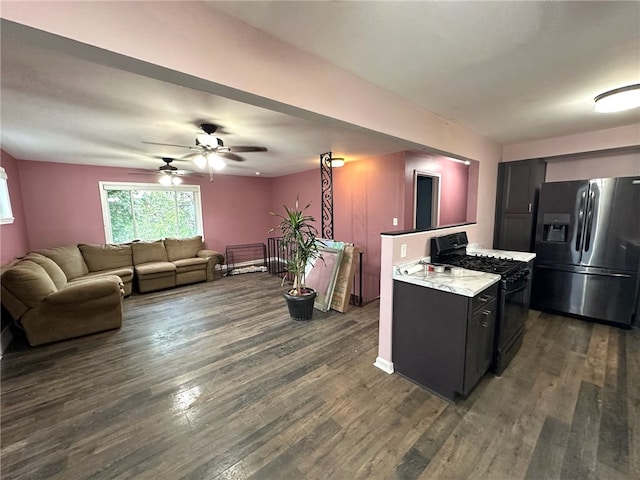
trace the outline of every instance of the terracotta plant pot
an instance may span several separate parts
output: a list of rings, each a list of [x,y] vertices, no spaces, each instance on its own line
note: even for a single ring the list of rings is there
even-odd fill
[[[309,288],[304,289],[304,294],[300,296],[291,295],[288,291],[284,293],[284,297],[286,298],[291,318],[298,321],[304,321],[312,319],[315,299],[318,293],[313,289]]]

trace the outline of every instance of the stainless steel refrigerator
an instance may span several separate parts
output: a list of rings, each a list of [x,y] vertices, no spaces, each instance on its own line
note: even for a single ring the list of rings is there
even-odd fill
[[[534,265],[531,304],[532,308],[571,314],[627,326],[632,325],[639,314],[640,270],[640,177],[623,177],[619,178],[603,178],[580,181],[543,183],[541,187],[536,227],[535,249],[536,257]]]

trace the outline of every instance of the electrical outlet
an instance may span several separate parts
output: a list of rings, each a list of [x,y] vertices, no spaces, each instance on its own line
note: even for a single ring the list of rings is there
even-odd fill
[[[402,244],[401,246],[401,250],[400,254],[401,258],[405,258],[407,255],[407,246],[406,244]]]
[[[397,226],[398,224],[398,218],[394,217],[392,221],[393,226]]]

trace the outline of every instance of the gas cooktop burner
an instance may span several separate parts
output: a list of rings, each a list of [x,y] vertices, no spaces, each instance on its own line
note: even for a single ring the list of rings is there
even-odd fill
[[[433,237],[431,240],[431,249],[432,259],[435,263],[439,263],[487,273],[493,273],[501,275],[503,279],[523,278],[528,275],[527,263],[508,259],[485,256],[466,255],[466,249],[468,242],[466,232],[459,232],[440,237]]]
[[[506,259],[483,256],[460,255],[456,255],[440,259],[439,262],[458,267],[473,270],[502,275],[506,275],[521,268],[522,262]]]

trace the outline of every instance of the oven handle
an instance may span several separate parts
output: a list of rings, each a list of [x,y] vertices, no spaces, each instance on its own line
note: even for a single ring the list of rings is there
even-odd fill
[[[505,291],[505,296],[510,295],[512,295],[526,289],[528,282],[524,282],[522,285],[512,290],[509,290]]]

